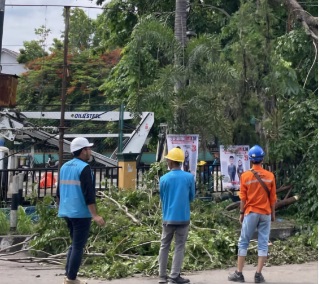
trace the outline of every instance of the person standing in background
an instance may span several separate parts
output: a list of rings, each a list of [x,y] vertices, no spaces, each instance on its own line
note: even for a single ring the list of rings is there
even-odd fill
[[[180,170],[185,158],[183,150],[179,148],[172,148],[165,157],[167,161],[170,171],[160,178],[160,195],[162,207],[162,229],[161,244],[159,254],[159,283],[167,283],[168,281],[172,283],[188,283],[190,279],[186,279],[180,276],[184,255],[186,241],[188,236],[190,220],[190,203],[195,199],[195,182],[194,177],[191,173]],[[172,240],[175,235],[175,249],[172,263],[170,276],[167,275],[167,267],[169,251]]]
[[[240,185],[240,191],[239,196],[241,200],[240,207],[240,215],[239,220],[242,225],[241,234],[238,243],[238,251],[237,270],[232,274],[228,276],[228,281],[239,282],[245,282],[244,275],[242,273],[249,243],[256,229],[258,233],[258,262],[254,279],[255,283],[259,283],[266,282],[261,272],[268,255],[268,244],[270,233],[271,221],[275,221],[276,186],[274,174],[264,169],[263,169],[261,165],[265,154],[261,146],[255,145],[248,152],[249,158],[253,165],[252,169],[244,172],[241,176]]]

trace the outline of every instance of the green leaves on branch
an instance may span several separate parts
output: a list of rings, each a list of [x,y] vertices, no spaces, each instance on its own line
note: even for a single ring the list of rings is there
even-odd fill
[[[159,194],[150,188],[133,191],[114,191],[108,194],[108,198],[98,198],[98,213],[107,220],[105,227],[100,227],[92,223],[90,236],[84,254],[81,272],[87,277],[114,278],[121,278],[135,274],[158,275],[158,256],[160,245],[162,222]],[[191,207],[191,221],[189,237],[187,242],[184,262],[182,271],[197,271],[207,269],[222,268],[235,265],[239,232],[239,225],[236,218],[225,214],[224,207],[230,203],[226,201],[221,203],[207,202],[196,199]],[[51,201],[48,197],[42,204],[38,202],[37,209],[39,216],[39,222],[36,227],[37,238],[32,241],[33,249],[55,254],[66,252],[70,242],[69,234],[64,220],[56,216],[57,210],[49,206]],[[271,252],[270,264],[294,263],[315,260],[317,243],[316,235],[310,228],[290,240],[274,242]],[[248,259],[249,263],[257,263],[257,254],[252,244]],[[169,262],[171,262],[174,246],[171,247]],[[284,257],[285,250],[289,256],[289,259]],[[135,223],[131,216],[140,221]],[[156,167],[160,172],[162,167]]]

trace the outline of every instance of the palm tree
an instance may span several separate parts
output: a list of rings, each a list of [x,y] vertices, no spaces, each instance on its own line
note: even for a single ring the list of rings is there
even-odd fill
[[[176,0],[175,17],[175,29],[174,27],[175,32],[175,36],[177,40],[184,49],[186,46],[186,39],[187,41],[186,34],[186,26],[187,14],[187,10],[188,0]]]
[[[175,22],[174,31],[175,37],[180,46],[180,50],[176,50],[175,56],[175,67],[184,66],[185,64],[185,59],[184,52],[186,45],[187,38],[186,37],[186,28],[187,12],[187,8],[188,0],[176,0],[175,15]],[[174,131],[177,132],[183,131],[183,127],[181,127],[185,118],[180,107],[180,103],[175,106],[177,107],[174,113],[174,124],[173,122]],[[185,86],[186,78],[182,76],[175,82],[174,91],[176,96],[182,96],[183,90]]]

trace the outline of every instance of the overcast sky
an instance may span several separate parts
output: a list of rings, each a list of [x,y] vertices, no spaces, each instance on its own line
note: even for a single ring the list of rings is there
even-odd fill
[[[35,34],[34,30],[43,25],[52,32],[46,43],[47,47],[51,46],[52,40],[54,38],[60,38],[61,31],[64,31],[64,23],[62,15],[64,5],[71,6],[98,7],[100,9],[86,8],[82,8],[89,17],[94,19],[102,12],[101,7],[95,4],[96,1],[84,0],[5,0],[5,6],[2,48],[3,47],[18,52],[23,46],[24,41],[38,40],[39,38]],[[33,6],[13,6],[16,5],[43,5],[43,7]],[[48,5],[61,5],[61,7],[53,7]]]

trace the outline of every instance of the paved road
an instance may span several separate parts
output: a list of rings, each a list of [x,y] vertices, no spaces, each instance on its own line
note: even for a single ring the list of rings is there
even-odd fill
[[[0,284],[63,284],[63,269],[59,267],[50,265],[30,264],[24,264],[0,260]],[[264,268],[263,273],[268,284],[318,284],[318,262],[312,262],[298,265],[290,265],[266,267]],[[220,270],[215,270],[205,271],[189,274],[186,276],[191,280],[191,284],[231,284],[227,279],[228,274],[236,268],[230,268],[232,269]],[[88,284],[153,284],[157,283],[157,278],[153,277],[143,277],[138,276],[134,277],[109,281],[105,280],[88,280]],[[254,283],[254,277],[255,267],[251,266],[246,266],[244,272],[246,283]]]

